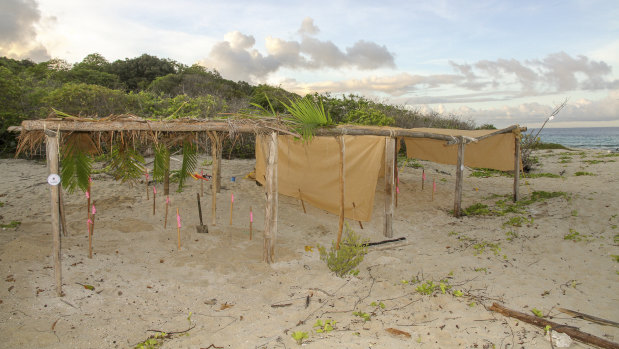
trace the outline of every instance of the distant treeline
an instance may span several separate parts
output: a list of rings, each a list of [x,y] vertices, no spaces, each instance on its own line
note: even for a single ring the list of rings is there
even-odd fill
[[[276,112],[284,112],[285,108],[278,102],[302,97],[278,87],[262,84],[255,86],[243,81],[234,82],[223,78],[218,72],[199,65],[188,66],[175,61],[144,54],[138,57],[110,62],[100,54],[87,55],[80,63],[70,64],[63,60],[55,59],[37,64],[29,60],[16,60],[4,57],[0,58],[0,153],[14,152],[16,144],[14,135],[7,132],[8,126],[19,125],[22,120],[44,118],[54,109],[73,115],[102,117],[114,114],[128,113],[151,118],[204,118],[225,117],[227,113],[250,112],[254,103],[269,109],[269,101]],[[408,128],[415,127],[428,127],[470,129],[475,128],[474,122],[451,115],[441,115],[434,112],[427,114],[406,107],[374,101],[358,95],[350,95],[337,98],[328,93],[308,95],[309,97],[322,102],[335,123],[351,123],[369,125],[389,125]],[[490,124],[482,128],[491,128]]]

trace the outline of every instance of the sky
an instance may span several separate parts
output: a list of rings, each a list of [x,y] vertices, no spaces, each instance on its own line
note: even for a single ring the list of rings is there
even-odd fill
[[[56,58],[76,64],[89,54],[97,52],[110,61],[137,57],[144,53],[174,60],[188,65],[197,64],[219,71],[223,77],[236,81],[243,80],[253,84],[266,83],[299,93],[329,93],[333,96],[357,94],[382,102],[400,105],[410,109],[456,115],[479,125],[488,123],[500,127],[516,124],[538,128],[559,104],[568,99],[567,105],[546,127],[619,127],[619,4],[617,0],[544,1],[438,0],[329,1],[183,0],[170,1],[84,0],[0,0],[0,55],[18,59],[28,58],[38,62]]]

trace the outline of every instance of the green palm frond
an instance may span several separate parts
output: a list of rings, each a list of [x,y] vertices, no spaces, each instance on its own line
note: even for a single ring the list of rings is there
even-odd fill
[[[73,133],[67,137],[61,152],[62,162],[61,174],[62,182],[62,186],[72,193],[78,188],[84,191],[88,190],[89,180],[92,170],[92,164],[93,160],[92,155],[97,153],[97,149],[93,141],[87,133]]]
[[[111,154],[111,162],[109,166],[110,174],[113,175],[116,180],[121,180],[122,183],[127,182],[134,183],[140,178],[141,178],[145,171],[144,166],[144,158],[133,148],[124,143],[112,146]]]
[[[292,116],[286,119],[295,125],[295,130],[303,137],[304,141],[310,141],[318,127],[329,125],[332,123],[330,116],[325,110],[321,100],[320,105],[318,105],[311,99],[306,97],[295,101],[289,100],[290,105],[280,101]]]
[[[169,162],[170,154],[169,150],[165,144],[160,143],[155,146],[155,153],[153,175],[153,179],[159,182],[163,182],[166,173],[169,169]]]
[[[198,161],[197,146],[195,146],[189,141],[185,141],[183,145],[183,157],[182,164],[180,170],[175,171],[175,175],[178,179],[178,187],[177,192],[181,192],[186,180],[195,169],[196,169]]]

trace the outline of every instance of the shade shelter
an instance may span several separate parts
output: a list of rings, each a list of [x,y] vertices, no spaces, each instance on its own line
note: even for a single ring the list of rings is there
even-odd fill
[[[278,120],[234,119],[222,120],[151,120],[128,116],[116,116],[102,119],[76,118],[54,118],[24,121],[21,126],[20,149],[32,148],[45,140],[48,166],[50,175],[57,175],[59,171],[58,150],[62,143],[63,134],[78,132],[88,134],[89,138],[110,143],[123,139],[137,140],[148,143],[156,143],[164,137],[179,135],[206,135],[211,141],[215,168],[221,156],[221,140],[225,137],[233,137],[241,132],[257,134],[260,140],[257,145],[262,155],[261,165],[257,165],[257,172],[264,184],[266,199],[263,257],[266,262],[272,262],[274,258],[274,248],[277,235],[278,205],[278,193],[294,196],[286,186],[296,187],[290,180],[290,169],[299,168],[303,163],[291,164],[293,157],[286,157],[286,152],[279,148],[281,144],[300,144],[306,154],[313,154],[312,143],[298,143],[291,138],[299,136],[286,125]],[[363,206],[374,200],[350,196],[359,202],[359,213],[356,201],[346,200],[346,191],[355,192],[355,182],[350,174],[355,172],[361,162],[371,159],[373,171],[372,178],[375,186],[381,171],[375,169],[384,167],[385,189],[385,202],[384,235],[389,237],[393,235],[391,225],[394,212],[395,186],[396,145],[398,139],[428,139],[437,141],[441,146],[457,148],[457,175],[454,214],[459,215],[465,145],[478,142],[500,135],[507,135],[513,146],[503,156],[513,159],[515,174],[514,198],[517,199],[517,183],[520,166],[519,151],[519,140],[520,128],[516,126],[479,135],[475,138],[464,134],[442,134],[424,129],[410,129],[345,126],[316,129],[316,144],[324,143],[327,153],[335,153],[338,159],[337,166],[328,166],[337,169],[338,176],[329,176],[325,183],[331,188],[337,187],[335,204],[329,199],[330,210],[336,210],[340,217],[338,244],[341,236],[344,217],[367,218],[369,214],[363,212]],[[60,234],[61,226],[60,191],[56,183],[50,180],[54,268],[56,276],[56,292],[62,294],[61,285]],[[299,196],[307,194],[312,204],[321,205],[319,197],[311,188],[298,191]],[[213,204],[216,193],[217,171],[214,167],[213,190]],[[279,181],[286,179],[286,184],[279,189]],[[282,157],[288,164],[288,169],[284,170]],[[329,151],[334,145],[338,148],[335,152]],[[264,172],[258,171],[261,166]]]

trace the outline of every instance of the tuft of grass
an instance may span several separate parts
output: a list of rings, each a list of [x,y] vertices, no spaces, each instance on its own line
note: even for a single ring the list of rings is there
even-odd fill
[[[478,168],[471,172],[470,177],[485,178],[495,176],[499,176],[512,177],[514,176],[510,173],[505,171],[501,171],[493,169],[483,168]]]
[[[534,220],[533,218],[527,219],[526,217],[520,216],[516,216],[511,218],[507,221],[503,223],[503,227],[509,226],[518,227],[522,227],[522,225],[527,224],[532,224]]]
[[[11,221],[10,223],[6,224],[0,224],[0,228],[17,228],[22,223],[19,221]]]
[[[539,150],[553,149],[557,149],[570,150],[570,149],[560,144],[556,143],[543,143],[541,142],[536,145],[532,148]]]
[[[486,215],[491,215],[492,213],[488,207],[489,206],[481,203],[476,203],[464,209],[462,213],[467,216]]]
[[[590,236],[585,234],[581,234],[573,229],[569,229],[569,233],[564,235],[564,240],[570,240],[574,242],[586,241],[590,241]]]
[[[544,177],[549,178],[562,178],[562,176],[556,174],[548,173],[530,173],[526,175],[526,177],[531,178],[540,178]]]
[[[573,174],[576,176],[594,176],[596,175],[590,172],[580,171],[578,171]]]

